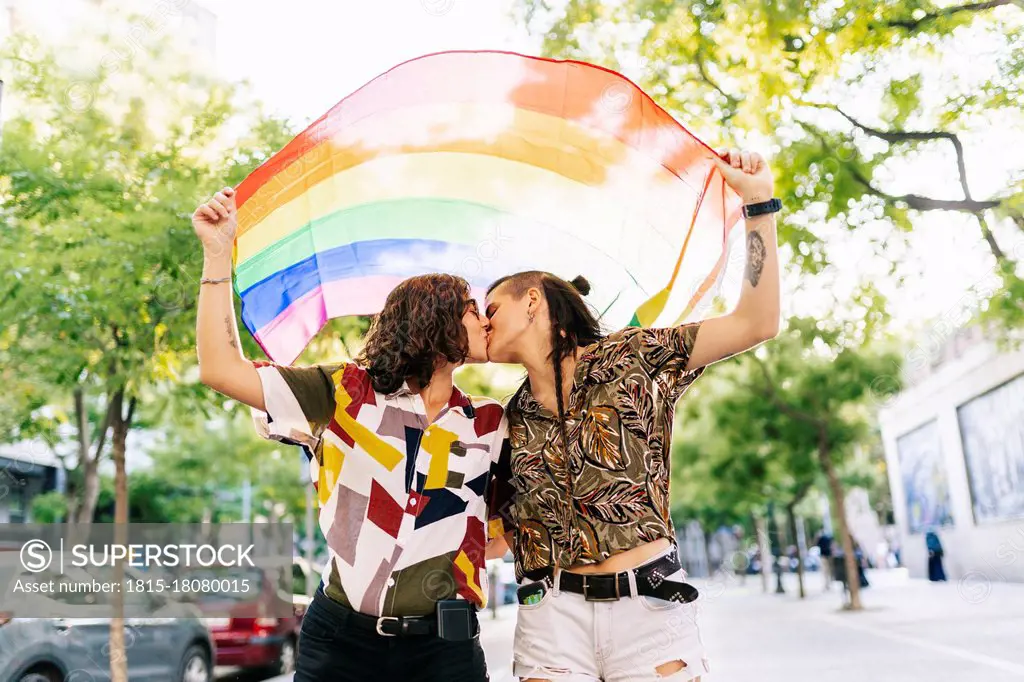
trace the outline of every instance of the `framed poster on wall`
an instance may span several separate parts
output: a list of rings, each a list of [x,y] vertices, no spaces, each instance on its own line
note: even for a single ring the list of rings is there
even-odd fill
[[[968,475],[974,515],[977,524],[1024,518],[1024,374],[1013,379],[957,407],[958,420]]]
[[[921,533],[933,526],[953,525],[948,479],[943,459],[937,420],[933,420],[897,438],[896,444],[902,484],[906,501],[909,533]]]

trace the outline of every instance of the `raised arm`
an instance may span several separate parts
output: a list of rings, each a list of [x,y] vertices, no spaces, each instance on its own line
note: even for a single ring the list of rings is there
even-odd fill
[[[728,314],[705,320],[700,325],[686,369],[692,370],[732,356],[750,349],[778,335],[781,314],[780,283],[777,240],[774,213],[745,219],[747,260],[740,297],[735,309]],[[770,168],[759,154],[733,149],[714,161],[727,184],[742,197],[744,205],[768,201],[773,197],[774,184]]]
[[[261,380],[254,365],[243,357],[235,316],[231,283],[232,261],[232,246],[237,227],[237,213],[234,190],[226,186],[206,203],[200,205],[192,216],[193,226],[204,250],[203,282],[200,286],[197,321],[197,351],[202,383],[231,398],[262,411],[266,410]]]

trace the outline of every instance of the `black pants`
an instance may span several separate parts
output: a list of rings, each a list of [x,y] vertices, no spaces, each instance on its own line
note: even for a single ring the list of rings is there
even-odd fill
[[[303,619],[300,636],[294,682],[478,682],[489,681],[483,651],[478,637],[464,642],[452,642],[431,636],[389,637],[357,628],[348,621],[349,612],[318,590]]]

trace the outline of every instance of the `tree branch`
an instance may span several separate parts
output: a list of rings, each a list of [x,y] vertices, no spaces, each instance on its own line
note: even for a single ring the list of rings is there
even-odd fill
[[[88,418],[84,401],[84,394],[81,386],[76,386],[73,392],[75,414],[78,431],[79,450],[77,459],[81,462],[89,455],[89,431]]]
[[[763,361],[751,352],[749,356],[759,367],[766,381],[766,395],[772,403],[783,413],[795,419],[816,427],[821,428],[822,424],[820,420],[791,406],[780,397],[776,391],[774,382],[771,377],[767,367]]]
[[[836,111],[855,127],[871,136],[893,144],[916,141],[948,140],[953,146],[956,154],[960,185],[964,194],[964,200],[973,201],[968,182],[963,145],[957,134],[944,131],[887,131],[872,127],[859,121],[836,105],[813,103],[806,103],[817,108],[826,108]]]
[[[126,428],[130,428],[133,418],[137,404],[137,397],[132,396],[129,403],[128,411],[126,416],[123,420]]]
[[[978,2],[944,8],[932,13],[927,14],[918,19],[891,19],[884,22],[885,26],[896,28],[903,28],[909,31],[916,31],[924,24],[931,22],[937,19],[965,12],[979,12],[1005,5],[1015,4],[1024,8],[1024,0],[988,0],[984,2]]]
[[[1006,255],[999,246],[993,233],[987,223],[989,214],[987,214],[977,216],[978,223],[984,238],[988,244],[993,255],[1000,264],[1006,262]]]
[[[695,62],[698,73],[705,82],[726,99],[730,107],[735,108],[739,103],[738,99],[722,89],[718,84],[707,72],[703,56],[703,47],[698,47],[695,54]]]
[[[814,483],[810,481],[804,481],[797,489],[794,493],[790,501],[786,505],[787,510],[791,512],[804,498],[811,489]]]
[[[884,131],[872,128],[860,122],[837,106],[833,108],[856,127],[873,136],[892,143],[897,143],[909,141],[923,141],[944,139],[949,140],[955,149],[960,182],[965,199],[969,201],[973,200],[968,183],[962,142],[956,134],[944,131]]]
[[[93,461],[98,461],[101,455],[105,442],[109,428],[113,418],[113,412],[115,407],[114,402],[108,398],[108,408],[103,422],[97,436],[96,447],[93,457]]]
[[[864,186],[868,192],[891,202],[902,202],[914,210],[922,211],[943,210],[964,212],[974,214],[1000,206],[1001,200],[954,200],[936,199],[915,194],[891,195],[873,186],[870,182],[856,167],[852,165],[848,167],[851,174],[856,181]]]

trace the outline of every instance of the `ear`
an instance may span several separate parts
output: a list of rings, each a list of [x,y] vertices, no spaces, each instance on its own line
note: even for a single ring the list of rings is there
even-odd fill
[[[536,305],[542,300],[542,294],[540,290],[536,287],[530,287],[527,292],[528,299],[528,303]]]

